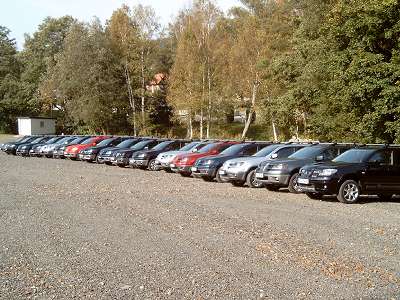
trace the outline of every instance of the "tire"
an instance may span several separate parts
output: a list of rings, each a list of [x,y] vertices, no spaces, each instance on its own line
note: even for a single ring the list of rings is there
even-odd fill
[[[382,201],[389,201],[393,198],[393,194],[378,194],[379,199]]]
[[[156,161],[157,160],[153,159],[151,161],[150,159],[147,169],[150,171],[158,171],[157,164],[156,166]]]
[[[257,180],[255,176],[256,172],[256,170],[251,170],[246,177],[246,183],[248,187],[253,188],[259,188],[263,187],[263,184]]]
[[[288,187],[290,193],[299,194],[300,192],[297,185],[297,180],[299,175],[297,172],[290,177]]]
[[[214,180],[214,178],[207,176],[203,176],[202,179],[207,182],[213,182]]]
[[[305,194],[306,194],[308,198],[315,200],[321,200],[323,198],[323,194],[310,192],[306,192]]]
[[[218,168],[216,172],[216,177],[215,178],[218,183],[224,183],[224,182],[221,177],[219,173],[219,172],[221,168]]]
[[[266,185],[266,189],[269,191],[275,192],[279,191],[280,187],[278,186],[270,185]]]
[[[341,184],[337,197],[337,199],[341,202],[347,204],[351,204],[356,203],[359,199],[361,193],[361,189],[359,183],[353,180],[348,180]]]
[[[231,184],[236,187],[243,187],[245,183],[244,182],[236,181],[232,181]]]

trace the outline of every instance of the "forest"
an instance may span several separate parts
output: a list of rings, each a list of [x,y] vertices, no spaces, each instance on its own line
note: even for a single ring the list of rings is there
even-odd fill
[[[33,34],[25,36],[24,48],[18,50],[9,28],[0,25],[0,132],[9,133],[16,132],[16,117],[21,116],[44,116],[57,118],[58,132],[66,134],[119,134],[198,138],[223,138],[285,140],[292,138],[326,141],[374,143],[400,143],[400,2],[396,0],[242,0],[242,5],[225,13],[211,0],[195,0],[190,7],[181,10],[168,26],[161,26],[153,8],[148,6],[124,6],[110,13],[110,17],[104,25],[97,17],[87,24],[70,16],[45,18]],[[240,111],[242,122],[234,121]]]

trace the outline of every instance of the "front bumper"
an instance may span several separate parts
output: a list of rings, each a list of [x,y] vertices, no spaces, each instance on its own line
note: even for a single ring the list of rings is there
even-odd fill
[[[64,152],[63,155],[65,158],[74,159],[78,159],[78,153],[72,153]]]
[[[222,169],[219,171],[219,175],[220,177],[223,181],[232,182],[237,182],[235,181],[244,182],[246,179],[247,173],[246,171],[236,170],[226,170]]]
[[[282,187],[286,187],[289,185],[289,181],[291,176],[290,174],[285,174],[274,172],[260,172],[256,171],[256,177],[259,182],[269,185],[279,186]]]
[[[24,150],[17,150],[16,153],[17,156],[29,156],[29,154],[30,150],[26,149],[22,149]]]
[[[149,160],[145,159],[129,159],[129,165],[135,167],[142,168],[146,168],[148,166]]]
[[[114,162],[113,160],[113,164],[115,164],[119,166],[128,166],[129,164],[129,158],[119,157],[117,158],[115,158]]]
[[[94,161],[96,158],[96,154],[79,154],[80,159],[83,161]]]
[[[191,170],[192,166],[177,166],[173,164],[171,164],[170,167],[171,170],[176,173],[189,174],[193,173],[192,172]]]
[[[201,166],[203,167],[197,167],[195,166],[191,168],[192,175],[197,178],[206,177],[210,177],[215,178],[216,176],[217,169],[213,167],[207,167]]]
[[[30,150],[29,152],[29,156],[34,157],[40,157],[41,156],[39,151],[34,150]]]
[[[300,176],[297,183],[300,191],[305,193],[308,192],[315,193],[319,193],[325,195],[335,195],[338,193],[339,187],[339,180],[335,178],[308,178]]]

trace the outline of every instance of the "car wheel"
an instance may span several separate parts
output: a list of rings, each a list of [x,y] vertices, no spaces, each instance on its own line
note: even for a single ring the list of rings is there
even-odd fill
[[[356,181],[352,180],[346,180],[341,186],[338,193],[337,198],[340,202],[347,204],[351,204],[356,203],[359,199],[361,191],[361,189],[359,185]]]
[[[269,191],[271,191],[275,192],[279,191],[280,187],[278,186],[270,185],[266,185],[266,189]]]
[[[297,180],[300,174],[296,173],[292,175],[289,181],[289,183],[288,188],[290,192],[295,194],[299,194],[300,192],[298,185]]]
[[[203,176],[202,179],[207,182],[213,182],[214,180],[215,179],[209,176]]]
[[[379,199],[382,201],[390,201],[392,199],[393,195],[394,194],[378,194]]]
[[[157,166],[156,161],[157,160],[154,159],[150,160],[150,161],[148,165],[148,170],[152,171],[156,171],[158,170]]]
[[[219,172],[221,168],[219,168],[218,170],[217,168],[216,174],[216,178],[215,178],[218,183],[224,183],[224,182],[221,177],[219,173]]]
[[[257,180],[256,175],[256,170],[253,170],[249,172],[246,178],[246,184],[251,188],[259,188],[263,187],[263,183]]]
[[[306,192],[308,193],[304,193],[306,194],[308,198],[315,200],[321,200],[323,198],[323,194],[310,192]]]
[[[232,181],[231,184],[236,187],[243,187],[244,186],[244,182],[238,181]]]

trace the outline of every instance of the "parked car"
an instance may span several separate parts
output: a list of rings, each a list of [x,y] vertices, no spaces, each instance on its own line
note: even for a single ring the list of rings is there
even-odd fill
[[[53,143],[48,143],[40,147],[38,155],[44,157],[50,158],[53,157],[53,153],[56,148],[61,145],[65,145],[74,140],[75,138],[76,140],[76,136],[62,136],[59,140]]]
[[[130,138],[128,139],[123,141],[113,147],[108,147],[101,150],[100,151],[97,157],[97,162],[101,164],[104,163],[108,165],[112,165],[112,160],[115,152],[120,150],[132,148],[131,147],[143,140],[142,138]]]
[[[191,176],[192,172],[191,168],[197,160],[203,157],[217,155],[226,149],[233,145],[239,142],[223,141],[225,142],[219,142],[211,143],[205,146],[197,152],[195,153],[180,154],[174,159],[170,165],[172,171],[180,174],[185,177]]]
[[[33,146],[37,145],[42,144],[51,139],[53,137],[49,136],[40,136],[42,137],[37,137],[37,138],[29,142],[20,144],[17,149],[16,151],[16,155],[21,156],[29,156],[29,152]]]
[[[265,183],[268,190],[276,191],[283,187],[287,187],[291,193],[300,193],[297,182],[297,179],[299,175],[300,168],[308,164],[316,162],[324,162],[331,161],[339,155],[353,147],[353,145],[343,144],[316,144],[309,147],[306,147],[298,151],[291,155],[286,159],[277,160],[263,164],[256,169],[256,177],[260,182]]]
[[[16,143],[20,142],[25,139],[30,138],[30,136],[22,136],[18,138],[13,141],[11,141],[0,144],[0,150],[4,152],[5,152],[6,148],[9,144]]]
[[[8,154],[11,154],[16,155],[17,148],[22,144],[31,142],[39,137],[40,136],[30,136],[20,139],[16,140],[18,141],[8,143],[3,146],[4,150],[2,150]]]
[[[265,161],[272,161],[278,159],[286,158],[297,151],[303,148],[306,145],[300,144],[273,144],[262,149],[253,155],[248,157],[242,157],[228,160],[223,165],[218,172],[220,177],[223,182],[229,182],[235,186],[242,186],[246,185],[252,188],[260,188],[264,185],[255,178],[255,171],[259,165],[261,163]]]
[[[56,143],[58,141],[64,138],[61,136],[56,136],[52,138],[43,143],[44,142],[35,145],[31,147],[31,148],[29,151],[29,156],[34,157],[41,157],[41,149],[45,146]]]
[[[298,181],[299,190],[305,193],[312,199],[320,199],[325,195],[335,195],[340,202],[348,204],[356,203],[360,198],[361,195],[377,195],[382,201],[390,200],[395,194],[400,195],[400,147],[383,146],[385,147],[374,147],[358,148],[352,149],[335,158],[332,162],[308,165],[301,168]]]
[[[168,172],[172,172],[170,168],[170,165],[174,158],[178,155],[186,153],[193,153],[197,152],[202,148],[208,144],[211,142],[209,142],[194,141],[177,150],[160,153],[157,157],[156,160],[157,167],[162,169]]]
[[[96,161],[97,157],[101,150],[102,150],[106,148],[113,147],[119,144],[129,138],[130,137],[113,137],[101,141],[100,143],[95,146],[91,147],[85,149],[80,151],[80,155],[82,156],[79,158],[83,161],[90,162]]]
[[[120,167],[125,167],[129,165],[129,160],[135,152],[144,150],[148,150],[152,148],[158,144],[164,141],[165,140],[155,139],[146,139],[142,141],[141,141],[130,148],[128,149],[123,149],[116,151],[113,157],[112,162],[114,164]]]
[[[144,150],[135,152],[132,156],[129,161],[130,166],[139,168],[143,169],[147,169],[151,171],[156,171],[160,168],[157,166],[156,159],[158,155],[164,152],[177,150],[181,148],[189,142],[184,140],[168,140],[160,143],[152,148],[148,150]]]
[[[225,162],[229,160],[229,159],[247,157],[253,155],[259,151],[267,146],[271,145],[271,143],[260,143],[255,142],[251,143],[246,143],[233,145],[226,149],[216,156],[208,156],[198,159],[191,169],[193,177],[200,178],[206,181],[211,181],[215,180],[220,183],[224,181],[219,172]]]
[[[68,146],[77,145],[85,142],[92,138],[92,136],[77,136],[71,140],[59,145],[54,148],[53,153],[53,158],[65,159],[63,158],[65,158],[64,154],[65,150]]]
[[[79,159],[79,153],[83,150],[87,149],[87,148],[95,146],[105,139],[109,138],[109,136],[96,136],[89,139],[85,140],[79,144],[67,146],[64,152],[64,156],[72,160],[76,160]]]

